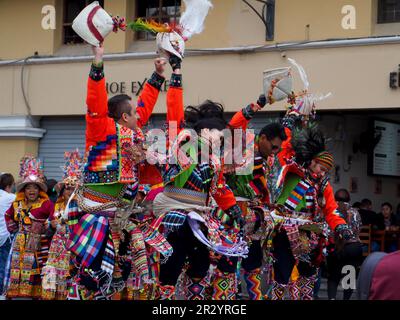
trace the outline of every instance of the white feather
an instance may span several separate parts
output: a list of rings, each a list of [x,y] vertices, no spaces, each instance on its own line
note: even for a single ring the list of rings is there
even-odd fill
[[[315,102],[319,101],[318,102],[326,99],[330,97],[331,95],[332,97],[332,93],[330,92],[324,95],[322,94],[317,95],[313,95],[313,101]]]
[[[204,22],[209,10],[213,6],[209,0],[183,0],[185,4],[185,11],[182,15],[180,19],[180,24],[183,28],[183,37],[188,38],[195,34],[198,34],[202,32],[204,27]]]
[[[292,65],[296,67],[299,73],[301,78],[304,85],[304,90],[308,90],[309,88],[309,83],[306,72],[305,71],[303,67],[297,63],[294,59],[288,58],[289,61]]]

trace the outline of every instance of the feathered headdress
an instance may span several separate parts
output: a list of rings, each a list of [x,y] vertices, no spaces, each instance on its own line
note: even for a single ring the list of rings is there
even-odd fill
[[[291,141],[292,147],[295,153],[296,162],[306,168],[311,162],[314,159],[326,151],[325,137],[322,132],[315,123],[309,123],[306,128],[294,128],[292,132],[292,137]]]
[[[34,157],[30,156],[24,156],[20,161],[20,167],[19,176],[22,181],[16,185],[17,192],[21,191],[27,184],[33,183],[38,185],[43,191],[47,192],[47,187],[44,180],[44,176],[42,168],[42,164],[40,160]]]
[[[289,98],[289,103],[292,105],[289,107],[291,111],[294,111],[300,115],[308,117],[315,112],[315,103],[323,100],[331,96],[331,93],[324,95],[311,94],[309,91],[310,84],[306,73],[303,67],[294,60],[295,59],[288,58],[288,60],[297,70],[299,74],[303,84],[303,89],[299,93],[295,94]]]
[[[185,46],[185,42],[195,34],[198,34],[202,32],[204,27],[204,22],[209,10],[213,6],[209,0],[183,0],[186,8],[180,19],[178,24],[174,23],[169,24],[167,23],[164,24],[158,23],[153,20],[144,20],[139,18],[135,21],[128,24],[128,27],[134,31],[146,31],[157,35],[157,44],[159,52],[162,53],[168,52],[173,54],[182,59],[184,55]]]
[[[64,157],[65,163],[63,167],[63,178],[62,183],[66,185],[66,186],[70,186],[74,187],[77,185],[81,184],[82,178],[82,171],[83,161],[78,149],[74,151],[70,152],[65,152]]]

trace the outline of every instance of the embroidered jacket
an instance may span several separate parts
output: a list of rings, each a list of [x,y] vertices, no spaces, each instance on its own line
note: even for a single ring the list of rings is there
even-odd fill
[[[86,140],[86,151],[88,155],[86,164],[84,170],[84,181],[86,185],[112,184],[117,183],[127,184],[137,182],[138,176],[138,167],[133,164],[129,157],[129,151],[136,144],[142,142],[144,138],[140,128],[146,124],[152,112],[157,100],[164,78],[155,73],[151,77],[144,86],[143,91],[137,102],[136,112],[138,119],[138,129],[134,131],[128,128],[116,124],[112,118],[108,117],[107,96],[103,67],[92,65],[90,74],[88,80],[87,89]]]
[[[286,116],[283,120],[283,124],[285,127],[285,131],[288,139],[282,143],[281,151],[278,154],[279,161],[282,166],[282,170],[279,177],[278,186],[283,187],[285,190],[286,196],[293,192],[298,185],[293,183],[289,191],[287,185],[290,179],[287,179],[285,187],[285,180],[291,176],[293,181],[293,176],[297,176],[296,180],[304,179],[304,172],[300,169],[298,165],[291,162],[295,154],[291,144],[291,136],[292,138],[291,130],[293,126],[293,120]],[[333,230],[339,225],[346,224],[345,220],[341,218],[337,209],[338,207],[334,197],[333,189],[328,180],[323,185],[317,186],[315,185],[310,187],[314,188],[314,192],[316,188],[322,188],[319,191],[323,196],[325,204],[322,209],[325,219],[329,227]],[[286,202],[287,198],[285,199],[281,197],[280,201],[281,203]],[[309,193],[308,197],[311,197],[309,189]],[[302,196],[301,201],[305,200]]]
[[[55,219],[54,214],[54,206],[45,193],[41,191],[38,200],[34,203],[30,209],[26,207],[25,200],[25,196],[23,192],[19,192],[15,200],[5,214],[5,219],[7,227],[10,233],[16,231],[19,223],[23,230],[27,226],[32,225],[32,218],[34,219],[41,220],[44,224],[44,221],[48,220],[52,221]]]

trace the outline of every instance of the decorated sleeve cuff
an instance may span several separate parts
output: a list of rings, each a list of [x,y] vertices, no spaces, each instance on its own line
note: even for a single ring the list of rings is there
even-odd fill
[[[178,74],[172,74],[170,81],[170,87],[181,88],[182,86],[182,75]]]
[[[354,240],[355,238],[354,234],[351,229],[347,224],[340,224],[335,228],[335,232],[337,236],[347,241],[350,240]]]
[[[246,119],[247,120],[251,120],[255,114],[255,112],[252,108],[253,104],[250,104],[248,105],[242,109],[242,113],[243,115]]]
[[[297,121],[298,121],[298,117],[294,115],[286,115],[282,120],[282,124],[283,126],[289,128],[287,129],[293,130]]]
[[[240,208],[236,203],[235,205],[224,211],[231,217],[231,218],[236,219],[242,215],[242,212]]]
[[[149,80],[148,79],[148,83],[158,90],[160,91],[161,89],[161,87],[165,80],[166,79],[158,74],[159,73],[154,72],[151,76]]]
[[[90,78],[95,81],[99,81],[104,78],[104,67],[103,63],[101,63],[97,64],[93,62],[91,68],[89,75]]]

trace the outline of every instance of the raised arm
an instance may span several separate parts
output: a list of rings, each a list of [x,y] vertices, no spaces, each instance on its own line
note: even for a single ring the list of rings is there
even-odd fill
[[[103,60],[104,48],[102,44],[100,47],[93,47],[94,59],[92,63],[87,83],[87,94],[86,103],[87,107],[86,120],[86,152],[88,150],[99,141],[105,140],[108,135],[113,134],[113,130],[115,131],[114,121],[108,117],[108,111],[107,102],[108,100],[104,75],[104,67]]]
[[[241,110],[235,113],[230,122],[229,121],[229,126],[232,128],[240,128],[244,130],[246,130],[249,123],[255,114],[257,112],[263,108],[266,104],[266,99],[264,94],[260,95],[258,100],[256,104],[252,103],[248,105]]]
[[[328,182],[323,194],[326,203],[325,205],[322,209],[325,217],[325,219],[329,227],[333,230],[339,225],[344,224],[346,224],[346,221],[340,217],[339,213],[337,210],[338,207],[334,197],[334,194],[333,189],[329,182]]]
[[[169,62],[173,70],[171,77],[170,84],[167,94],[167,98],[166,102],[167,106],[167,119],[168,129],[175,122],[177,129],[177,134],[183,129],[184,117],[183,89],[182,84],[182,80],[181,65],[182,61],[177,57],[173,55],[170,55]]]
[[[144,86],[143,90],[138,99],[137,102],[136,112],[137,118],[138,127],[142,127],[146,125],[153,111],[158,98],[161,87],[165,80],[163,75],[164,67],[166,63],[165,59],[161,58],[157,58],[154,62],[155,66],[155,70],[149,79]]]

